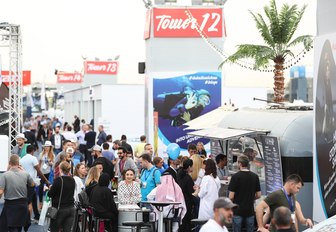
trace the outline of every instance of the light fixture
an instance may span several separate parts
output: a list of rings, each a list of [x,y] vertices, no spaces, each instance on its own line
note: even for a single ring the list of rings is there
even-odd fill
[[[192,5],[224,5],[227,1],[228,0],[192,0]]]
[[[177,3],[177,0],[155,0],[155,5],[163,5],[168,4]]]

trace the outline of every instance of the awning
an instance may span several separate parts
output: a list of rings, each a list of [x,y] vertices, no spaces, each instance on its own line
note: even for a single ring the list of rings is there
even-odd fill
[[[213,110],[186,123],[184,125],[189,126],[184,130],[195,130],[211,128],[217,127],[219,124],[223,119],[225,115],[229,114],[238,109],[230,107],[218,107],[217,109]]]
[[[228,140],[232,138],[250,135],[264,134],[265,132],[266,131],[246,130],[234,129],[224,128],[220,128],[216,127],[218,128],[211,128],[195,131],[187,133],[190,135],[206,138],[211,139]]]

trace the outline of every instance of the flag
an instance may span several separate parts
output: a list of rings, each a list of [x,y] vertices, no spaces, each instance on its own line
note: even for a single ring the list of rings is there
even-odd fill
[[[45,110],[46,108],[45,93],[45,84],[43,80],[41,88],[41,100],[40,98],[41,106],[41,110]]]

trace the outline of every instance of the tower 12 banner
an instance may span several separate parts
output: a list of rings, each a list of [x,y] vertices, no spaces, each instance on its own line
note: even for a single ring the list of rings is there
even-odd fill
[[[315,172],[314,187],[314,220],[319,221],[332,216],[336,214],[336,128],[336,71],[335,56],[336,34],[334,34],[317,38],[315,43],[315,66],[317,70],[315,72],[315,85],[316,89],[314,111],[315,109],[315,143],[316,147],[314,161]]]
[[[190,74],[177,76],[173,76],[168,78],[153,78],[153,98],[154,114],[157,118],[157,127],[158,139],[166,146],[171,143],[177,143],[183,149],[187,149],[188,144],[192,143],[196,144],[200,141],[205,144],[210,141],[186,134],[191,130],[185,131],[186,127],[184,123],[188,122],[215,109],[221,105],[221,72],[199,72]]]

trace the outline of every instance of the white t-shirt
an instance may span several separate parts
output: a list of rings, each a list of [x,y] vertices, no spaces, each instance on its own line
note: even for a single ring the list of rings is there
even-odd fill
[[[59,134],[55,134],[54,138],[55,148],[56,149],[60,149],[61,147],[61,135]]]
[[[75,201],[79,201],[78,195],[85,187],[81,179],[79,178],[81,177],[76,176],[72,177],[74,178],[76,186],[74,193],[74,199]]]
[[[20,159],[20,163],[22,167],[23,167],[26,172],[28,172],[31,177],[34,181],[36,185],[39,185],[39,181],[37,181],[37,172],[35,168],[36,165],[38,165],[38,159],[36,157],[29,154],[26,155]]]
[[[209,219],[208,222],[201,227],[200,232],[210,232],[208,231],[215,232],[228,232],[227,228],[225,226],[223,227],[220,226],[215,220],[211,219]]]
[[[215,201],[219,196],[218,192],[220,188],[220,181],[218,177],[214,178],[210,175],[205,175],[202,179],[200,187],[200,190],[199,195],[200,199],[199,218],[202,219],[208,219],[213,218],[214,214],[213,209],[213,205]]]

